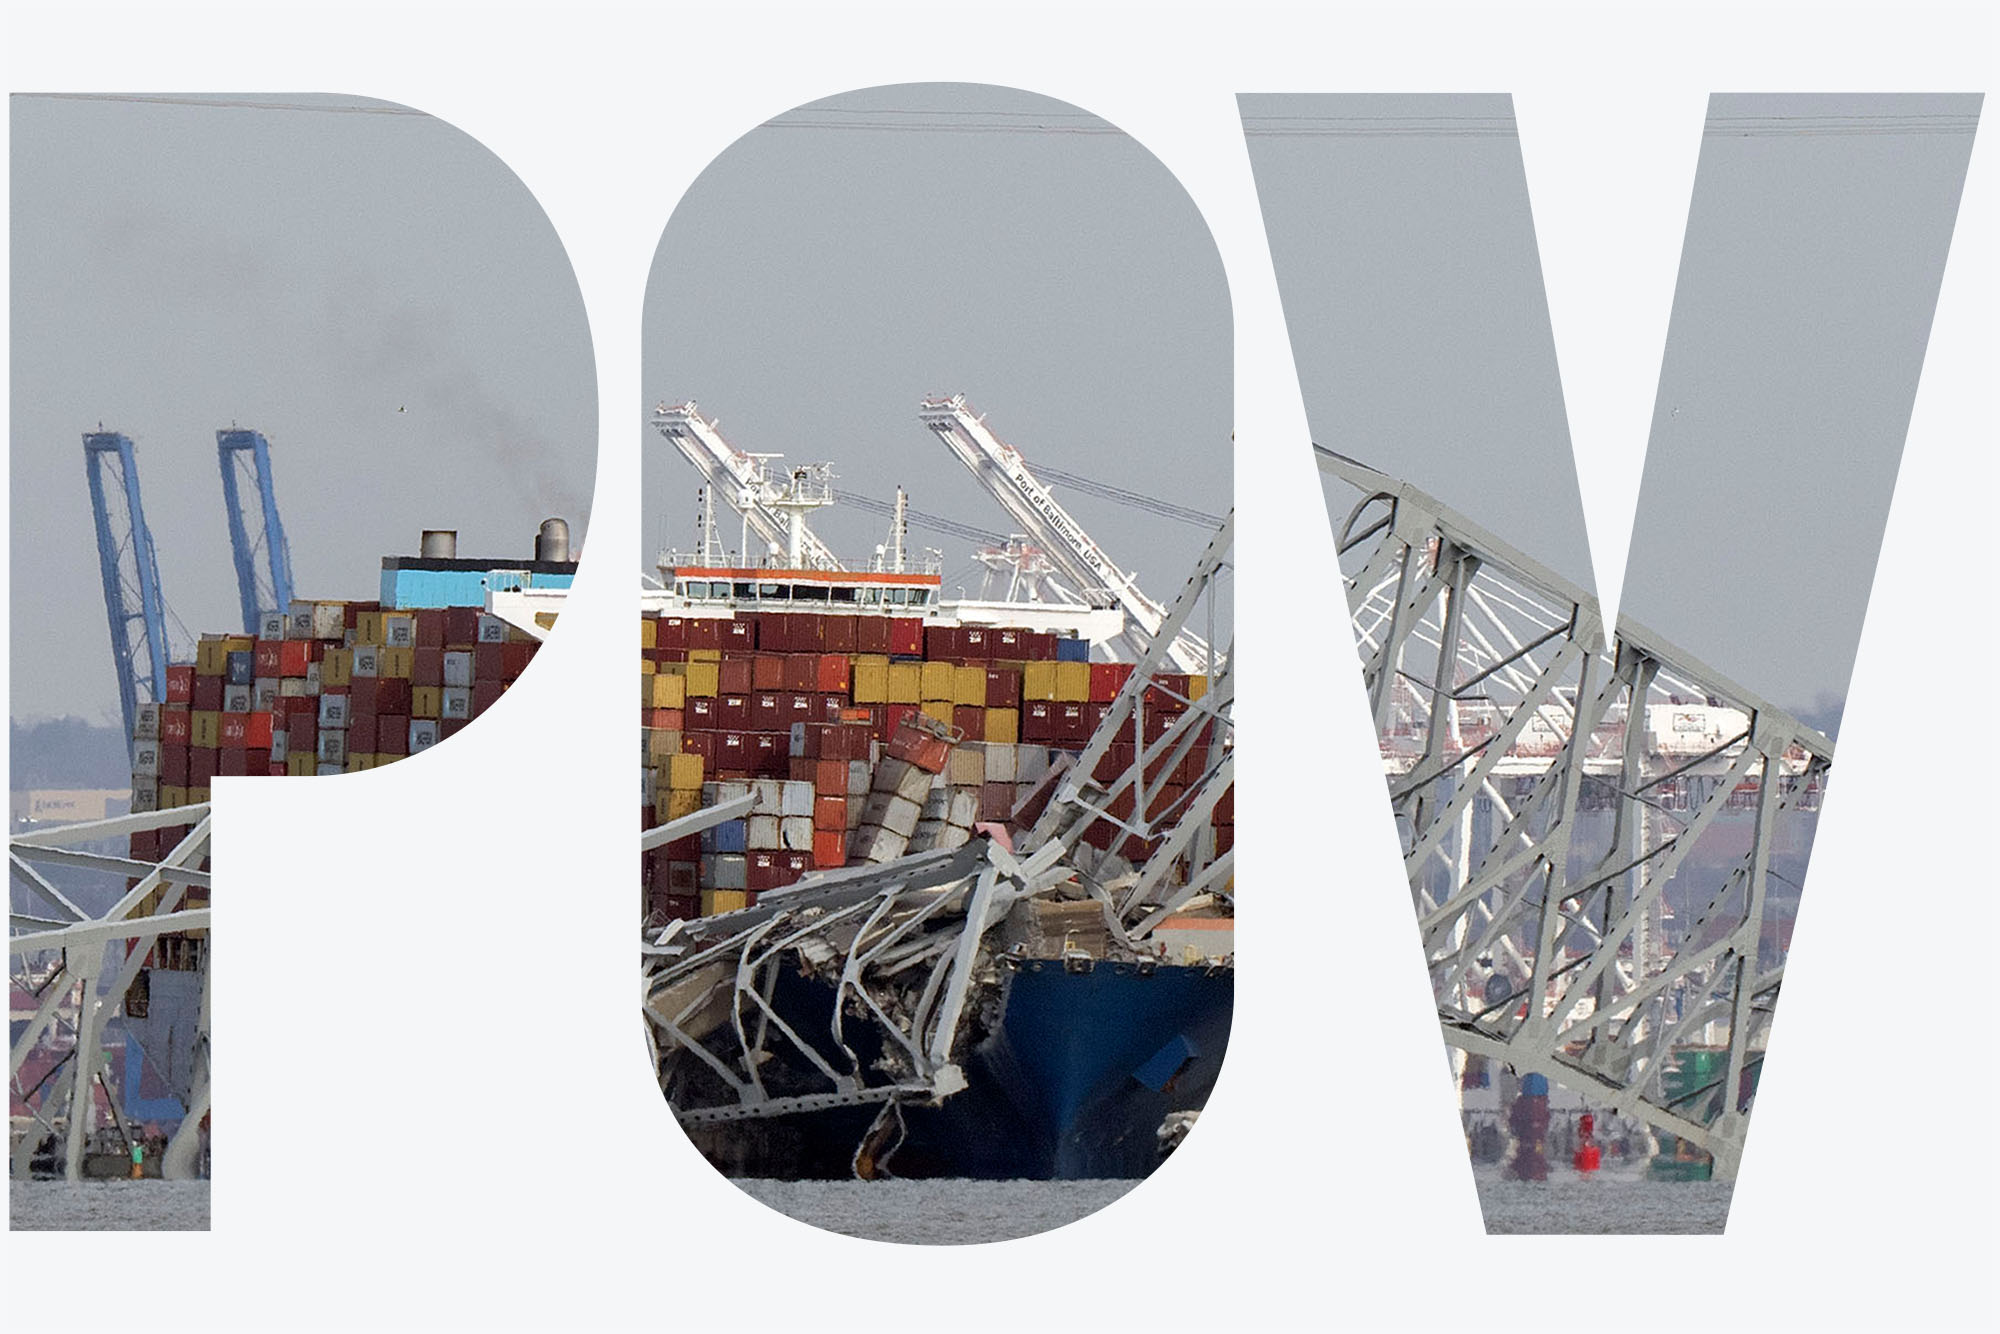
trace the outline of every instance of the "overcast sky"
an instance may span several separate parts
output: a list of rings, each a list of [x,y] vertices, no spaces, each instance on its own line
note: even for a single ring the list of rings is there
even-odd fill
[[[192,633],[241,629],[216,456],[215,430],[236,423],[266,432],[299,597],[374,598],[383,554],[414,554],[422,528],[457,528],[462,554],[526,557],[541,518],[562,514],[580,537],[595,473],[595,369],[580,295],[563,248],[528,189],[477,142],[432,117],[356,98],[264,93],[209,99],[12,97],[11,711],[17,720],[68,714],[115,722],[118,708],[80,440],[100,423],[133,437],[166,601]]]
[[[838,487],[887,501],[901,483],[917,509],[1004,534],[1007,516],[915,417],[922,396],[962,392],[1002,441],[1063,470],[1220,515],[1231,499],[1231,313],[1220,258],[1196,209],[1166,168],[1139,144],[1074,106],[990,86],[927,84],[869,89],[803,107],[743,136],[701,175],[672,215],[656,257],[645,308],[643,419],[658,401],[694,398],[736,448],[836,464]],[[1156,600],[1171,602],[1211,534],[1055,484],[1056,496]],[[660,545],[694,546],[698,473],[647,425],[637,423],[646,455],[643,532],[649,566]],[[848,564],[858,564],[885,538],[887,520],[838,505],[811,523]],[[913,543],[943,547],[949,595],[973,545],[912,526]],[[739,528],[727,510],[719,528],[733,547]]]
[[[1749,690],[1822,723],[1838,722],[1971,146],[1978,97],[1739,95],[1713,98],[1701,152],[1620,610]],[[1245,128],[1311,429],[1319,442],[1420,486],[1588,588],[1590,564],[1520,152],[1507,96],[1245,96]]]
[[[1711,98],[1654,415],[1621,611],[1783,707],[1837,718],[1852,668],[1979,113],[1978,95],[1719,95]]]
[[[1504,95],[1244,95],[1238,100],[1310,429],[1318,443],[1422,488],[1587,589],[1594,582],[1511,98]]]

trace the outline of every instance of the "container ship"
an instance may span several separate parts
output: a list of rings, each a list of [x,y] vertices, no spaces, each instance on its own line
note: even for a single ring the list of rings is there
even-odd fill
[[[770,549],[760,560],[717,558],[709,507],[702,551],[664,558],[641,607],[643,940],[647,1031],[664,1092],[689,1136],[721,1171],[746,1176],[1137,1177],[1152,1169],[1207,1098],[1226,1044],[1233,993],[1233,824],[1228,666],[1187,630],[1229,543],[1226,519],[1172,609],[1146,602],[1046,493],[1029,501],[1047,524],[1012,544],[1015,562],[1061,543],[1091,559],[1058,594],[1024,601],[946,600],[935,565],[905,560],[898,527],[869,570],[842,569],[804,524],[805,513],[832,500],[825,465],[777,474],[727,446],[690,404],[662,407],[654,422],[691,457]],[[959,400],[926,400],[926,420],[941,436],[977,422]]]

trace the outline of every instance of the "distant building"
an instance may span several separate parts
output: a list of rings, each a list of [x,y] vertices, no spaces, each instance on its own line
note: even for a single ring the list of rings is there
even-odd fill
[[[10,796],[10,818],[12,827],[18,829],[31,824],[65,823],[103,819],[128,813],[130,798],[129,789],[34,789],[11,791]]]

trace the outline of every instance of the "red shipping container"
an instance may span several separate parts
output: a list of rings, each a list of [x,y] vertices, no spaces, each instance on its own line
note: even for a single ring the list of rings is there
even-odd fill
[[[845,795],[848,776],[847,762],[845,758],[829,755],[822,743],[821,757],[814,762],[814,772],[811,779],[818,795]],[[827,729],[833,731],[837,734],[837,729]]]
[[[504,690],[503,683],[495,681],[481,681],[476,678],[472,688],[471,709],[473,716],[479,716],[497,702]],[[401,682],[404,689],[404,696],[401,702],[401,711],[408,714],[408,705],[407,682]]]
[[[784,659],[784,690],[792,692],[810,692],[816,689],[817,677],[817,654],[788,654]]]
[[[750,725],[753,730],[764,731],[776,731],[788,727],[791,720],[785,697],[781,694],[768,691],[761,691],[751,696]]]
[[[399,713],[407,716],[411,711],[412,685],[409,680],[397,678],[378,678],[375,710],[378,714]]]
[[[962,734],[962,739],[968,741],[984,741],[985,708],[972,706],[956,706],[953,710],[953,724]]]
[[[816,869],[838,868],[845,864],[846,830],[836,832],[816,830],[814,835],[813,864]]]
[[[163,743],[160,750],[160,782],[167,785],[186,786],[188,782],[189,763],[188,759],[189,747],[185,744],[175,744]]]
[[[162,834],[159,829],[132,832],[129,836],[128,847],[128,856],[134,860],[153,862],[158,861],[164,850],[162,846]]]
[[[751,893],[760,893],[783,887],[788,881],[783,879],[783,870],[779,852],[753,850],[746,854],[746,884]]]
[[[451,607],[444,609],[444,637],[442,646],[456,650],[470,648],[477,644],[477,625],[481,609],[473,607]]]
[[[196,683],[195,670],[193,664],[178,664],[168,666],[166,676],[166,703],[191,703]]]
[[[685,620],[685,648],[690,649],[717,649],[721,646],[720,619],[707,617],[697,618],[690,617]]]
[[[218,763],[217,772],[219,776],[246,776],[251,772],[248,766],[248,752],[241,748],[225,748],[218,753]]]
[[[655,663],[683,663],[687,661],[687,650],[672,648],[656,648],[648,655]]]
[[[855,653],[875,655],[885,655],[891,652],[890,621],[885,617],[876,615],[856,617],[855,642]]]
[[[723,695],[747,696],[753,689],[753,663],[749,657],[725,657],[719,665],[718,678],[718,692]]]
[[[823,653],[818,659],[816,682],[812,688],[824,694],[843,695],[849,690],[849,676],[850,660],[838,653]],[[851,618],[828,617],[829,623],[838,620],[851,620]]]
[[[410,680],[413,686],[434,687],[442,688],[443,682],[443,659],[445,650],[441,646],[433,647],[419,647],[413,650]]]
[[[686,711],[679,709],[654,709],[643,711],[645,725],[653,728],[680,731],[686,728]]]
[[[788,647],[792,653],[819,654],[824,645],[824,623],[828,619],[824,614],[808,612],[804,613],[793,613],[793,623]]]
[[[923,652],[926,659],[934,661],[951,661],[959,657],[961,629],[955,626],[931,625],[923,627]]]
[[[496,682],[503,679],[505,666],[504,643],[488,643],[477,644],[474,649],[474,682],[483,680]]]
[[[248,746],[246,737],[248,714],[223,714],[220,721],[219,739],[221,748],[240,751]]]
[[[717,647],[743,652],[754,650],[757,646],[756,625],[750,618],[737,619],[732,618],[719,623]]]
[[[924,641],[923,624],[921,618],[901,617],[890,617],[890,624],[888,652],[893,655],[913,656],[922,654]]]
[[[785,689],[784,678],[784,657],[778,653],[760,652],[752,657],[752,691],[773,691]]]
[[[1023,637],[1026,632],[1015,627],[1000,627],[989,631],[989,657],[996,661],[1009,661],[1024,660],[1026,656],[1023,650]]]
[[[254,712],[246,716],[245,745],[247,749],[270,749],[273,741],[274,725],[273,715],[268,712]]]
[[[918,712],[917,706],[912,704],[889,704],[878,707],[880,715],[873,728],[873,739],[885,741],[894,736],[905,720]]]
[[[717,715],[717,699],[713,697],[692,696],[687,698],[684,710],[685,730],[689,732],[712,732],[720,726]]]
[[[787,760],[785,777],[791,781],[809,783],[814,782],[817,760],[795,754]]]
[[[383,677],[353,677],[348,690],[350,714],[372,714],[379,711],[378,705]]]
[[[1080,744],[1088,740],[1093,730],[1088,705],[1080,703],[1057,702],[1057,732],[1060,739],[1067,744]]]
[[[790,692],[784,696],[787,713],[787,727],[793,723],[812,723],[820,721],[821,717],[819,702],[816,696],[801,692]]]
[[[717,729],[747,731],[751,729],[751,715],[750,700],[748,694],[721,694],[715,700],[715,717]]]
[[[188,752],[188,787],[208,786],[218,770],[220,752],[216,748],[200,747],[191,747]]]
[[[789,638],[789,617],[781,613],[764,611],[755,613],[751,618],[756,630],[757,647],[761,652],[780,655],[787,651]]]
[[[1213,811],[1212,822],[1218,826],[1233,826],[1233,784],[1226,788],[1217,801]]]
[[[961,628],[957,637],[957,656],[964,662],[977,664],[991,659],[991,632],[987,627],[967,626]]]
[[[719,770],[748,771],[751,767],[752,748],[749,734],[744,731],[720,731],[715,734],[714,766]]]
[[[346,743],[348,755],[377,753],[379,733],[378,715],[371,713],[351,715],[347,735]]]
[[[449,719],[439,721],[439,736],[440,742],[456,734],[469,725],[470,719]]]
[[[540,645],[534,641],[506,642],[501,645],[503,662],[502,679],[508,681],[516,680],[525,673]]]
[[[991,668],[986,671],[986,708],[1019,708],[1021,701],[1021,672],[1015,669]]]
[[[160,739],[163,745],[184,747],[191,742],[191,714],[187,708],[168,705],[162,708],[160,714]]]
[[[857,651],[857,617],[852,615],[828,614],[822,618],[821,648],[824,653],[846,655]]]
[[[305,677],[311,662],[317,660],[318,641],[289,640],[277,642],[278,671],[274,674],[280,677],[297,678]]]
[[[816,830],[845,832],[846,828],[847,810],[847,797],[843,794],[831,795],[823,793],[816,796],[814,804],[814,826]]]
[[[221,711],[223,700],[224,682],[222,676],[196,676],[192,681],[189,691],[189,701],[194,711]]]
[[[284,777],[289,775],[290,771],[286,763],[273,762],[267,766],[266,775],[276,777]]]
[[[376,753],[385,755],[404,756],[408,754],[409,720],[408,715],[384,714],[378,719]]]
[[[688,646],[688,622],[686,617],[663,615],[656,618],[655,645],[659,649],[684,651]]]
[[[1021,717],[1021,735],[1024,740],[1047,742],[1059,739],[1056,706],[1052,701],[1028,701],[1023,707]]]
[[[287,712],[287,723],[288,747],[294,753],[306,753],[316,750],[318,730],[316,717],[312,714],[301,712]]]
[[[1052,631],[1024,631],[1023,638],[1024,660],[1046,661],[1055,659],[1057,654],[1056,644],[1058,636]]]
[[[1016,799],[1015,785],[1007,782],[990,782],[982,785],[980,803],[980,819],[990,821],[1005,821],[1011,813]]]
[[[243,753],[245,757],[245,773],[249,776],[269,776],[272,768],[269,748],[247,748]],[[277,772],[282,775],[285,771],[284,765],[278,765]]]
[[[253,673],[256,678],[275,678],[282,675],[281,649],[284,641],[259,639],[253,642]]]
[[[767,733],[750,733],[752,755],[751,770],[760,777],[781,778],[788,774],[789,744],[789,734]]]
[[[912,717],[905,716],[891,737],[886,751],[889,755],[933,774],[942,772],[952,744],[925,727],[919,726]]]
[[[812,869],[812,853],[800,850],[786,850],[779,853],[779,864],[786,877],[785,884],[794,883]]]
[[[1089,701],[1096,703],[1107,703],[1114,700],[1134,667],[1131,663],[1090,663]]]
[[[719,734],[712,731],[688,731],[683,733],[681,748],[683,753],[698,755],[705,761],[705,769],[713,769],[717,751],[716,739]]]
[[[1190,684],[1188,675],[1173,673],[1157,673],[1145,692],[1144,701],[1149,710],[1177,714],[1185,711],[1187,707],[1185,698]]]

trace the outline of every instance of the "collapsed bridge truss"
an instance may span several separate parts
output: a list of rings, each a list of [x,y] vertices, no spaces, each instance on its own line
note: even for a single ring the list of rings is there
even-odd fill
[[[1770,917],[1773,849],[1805,845],[1833,752],[1831,740],[1623,616],[1608,647],[1595,597],[1413,487],[1316,445],[1318,466],[1353,502],[1334,536],[1442,1033],[1450,1047],[1562,1082],[1611,1112],[1641,1119],[1712,1154],[1718,1178],[1734,1177],[1785,959]],[[1698,1089],[1673,1089],[1664,1078],[1685,1046],[1726,1047],[1722,1077]],[[1682,910],[1665,930],[1668,887]]]

